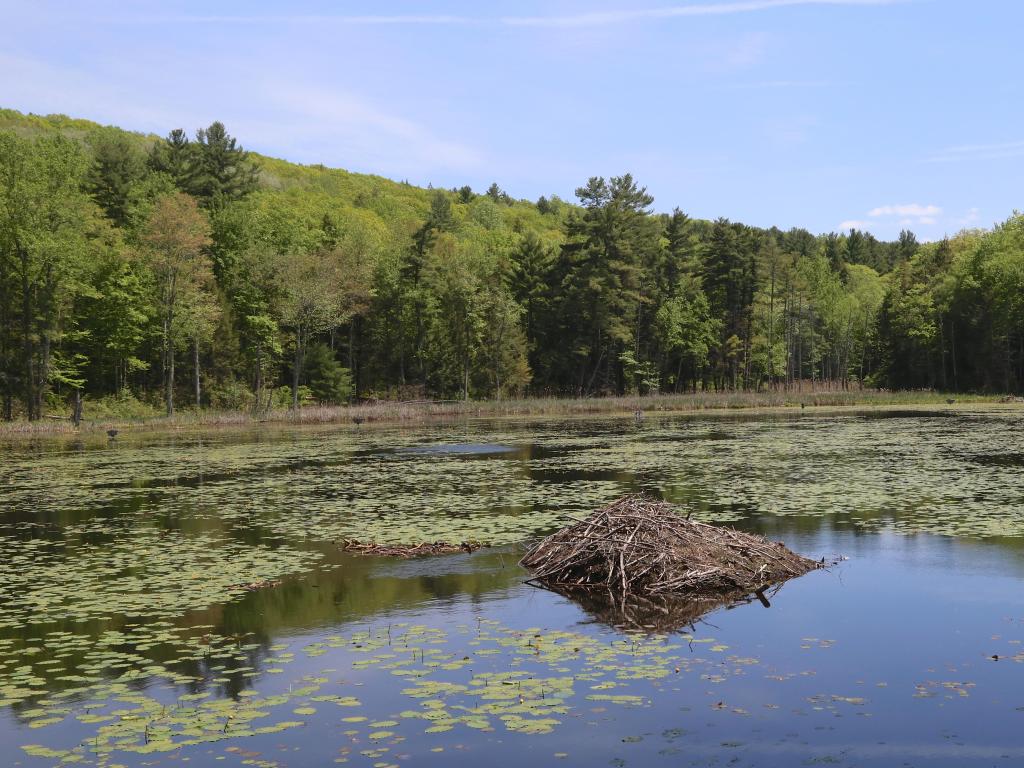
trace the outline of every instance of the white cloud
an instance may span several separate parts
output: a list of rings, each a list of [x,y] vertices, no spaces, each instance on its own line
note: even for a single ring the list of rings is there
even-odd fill
[[[853,219],[849,220],[846,220],[840,223],[838,229],[841,231],[845,231],[853,229],[863,230],[868,229],[872,226],[873,222],[862,220]]]
[[[183,71],[164,88],[153,87],[153,70],[142,67],[121,77],[105,77],[102,71],[87,73],[25,57],[10,56],[0,53],[0,71],[17,72],[18,76],[0,80],[0,106],[41,113],[58,112],[162,135],[176,127],[191,129],[221,118],[248,149],[264,150],[300,162],[321,162],[361,171],[426,180],[439,170],[460,172],[478,168],[484,160],[477,149],[454,139],[443,138],[428,125],[405,117],[362,96],[336,88],[301,84],[298,78],[285,80],[275,75],[261,78],[255,66],[249,69],[250,78],[226,97],[219,92],[197,93],[186,85],[193,80]]]
[[[934,205],[922,205],[914,203],[913,204],[897,205],[889,205],[877,207],[868,212],[868,216],[876,218],[890,216],[928,218],[933,218],[942,214],[942,209]]]
[[[723,86],[722,87],[738,90],[785,89],[814,88],[827,87],[831,84],[826,81],[773,80],[769,81],[759,81],[744,83],[739,83]]]
[[[358,158],[360,167],[370,171],[397,174],[424,174],[438,169],[462,171],[479,167],[483,160],[482,154],[474,148],[457,141],[439,138],[427,126],[379,108],[352,94],[333,88],[301,85],[295,81],[262,83],[261,91],[269,95],[275,106],[275,120],[256,127],[255,138],[280,147],[299,137],[303,145],[312,139],[316,158],[310,157],[306,161],[326,161],[352,167],[352,158]],[[338,157],[324,160],[325,146]]]
[[[742,0],[742,1],[681,5],[656,8],[625,9],[557,16],[511,16],[494,17],[436,14],[403,15],[285,14],[259,15],[171,15],[118,19],[132,23],[274,24],[284,23],[367,25],[442,25],[455,26],[496,24],[515,27],[565,27],[606,26],[639,21],[692,17],[732,15],[803,6],[881,6],[906,3],[910,0]]]
[[[731,15],[799,6],[859,6],[892,5],[906,0],[748,0],[743,2],[710,3],[658,8],[619,10],[578,14],[565,16],[502,17],[501,23],[513,26],[558,27],[613,25],[634,21],[668,19],[686,17]]]
[[[980,209],[976,207],[971,207],[964,216],[953,220],[954,224],[960,229],[967,229],[979,224],[981,217]]]
[[[963,216],[943,215],[943,209],[937,205],[912,204],[879,206],[868,212],[867,218],[845,220],[838,225],[839,232],[854,229],[872,232],[875,236],[888,237],[893,236],[901,229],[915,229],[921,236],[921,228],[925,229],[922,240],[927,241],[938,239],[945,233],[955,232],[977,226],[981,219],[980,208],[972,207]]]
[[[137,100],[131,90],[106,78],[98,77],[80,70],[56,66],[32,58],[0,54],[0,71],[13,75],[0,79],[0,102],[3,106],[41,114],[62,113],[106,123],[115,123],[139,130],[163,133],[193,115],[189,112],[177,112],[162,101],[147,106]]]
[[[1024,140],[982,144],[971,144],[947,147],[940,150],[931,157],[926,158],[926,162],[937,163],[1001,159],[1024,156]]]

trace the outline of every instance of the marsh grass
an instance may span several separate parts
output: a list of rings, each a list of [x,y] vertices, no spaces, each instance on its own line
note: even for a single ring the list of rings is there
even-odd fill
[[[0,423],[0,437],[95,433],[117,430],[171,431],[195,428],[247,427],[259,424],[331,424],[416,423],[473,418],[500,418],[560,416],[565,417],[603,414],[668,413],[812,407],[827,408],[886,406],[948,406],[951,399],[957,404],[999,403],[1001,395],[954,395],[928,390],[896,391],[859,389],[841,390],[820,390],[807,387],[802,390],[751,392],[736,391],[583,398],[535,398],[510,400],[462,401],[447,400],[406,402],[385,401],[343,406],[305,406],[296,411],[281,409],[258,415],[243,410],[183,410],[170,417],[133,418],[129,416],[116,417],[104,413],[103,417],[90,419],[87,405],[84,422],[77,429],[69,421],[50,418],[35,422],[20,420]]]

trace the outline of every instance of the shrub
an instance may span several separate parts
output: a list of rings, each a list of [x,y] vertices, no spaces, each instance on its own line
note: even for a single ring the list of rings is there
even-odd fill
[[[207,387],[206,393],[212,408],[219,410],[243,410],[250,409],[254,402],[254,396],[249,387],[240,381],[230,379],[218,382]]]

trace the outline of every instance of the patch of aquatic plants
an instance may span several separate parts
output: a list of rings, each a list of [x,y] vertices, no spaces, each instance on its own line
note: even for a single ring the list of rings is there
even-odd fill
[[[402,610],[462,587],[436,587],[447,566],[472,569],[474,558],[382,564],[323,553],[331,542],[350,537],[396,542],[477,539],[511,543],[545,532],[626,492],[646,490],[689,506],[699,520],[732,521],[795,530],[795,518],[820,518],[865,529],[984,537],[1024,535],[1024,486],[1019,458],[1024,427],[1008,415],[961,415],[870,419],[852,415],[834,417],[613,420],[514,425],[268,435],[264,442],[169,440],[68,453],[12,453],[0,481],[0,585],[0,706],[8,709],[27,764],[137,765],[174,759],[213,760],[220,750],[254,766],[274,742],[304,749],[303,738],[329,731],[339,742],[338,762],[393,765],[424,752],[499,740],[508,744],[611,719],[636,741],[644,718],[660,726],[680,702],[740,716],[785,714],[870,717],[878,699],[910,696],[918,709],[977,705],[986,689],[985,670],[920,669],[887,693],[872,683],[835,685],[792,660],[773,667],[704,637],[626,637],[598,627],[579,632],[512,629],[489,621],[439,628],[396,623],[288,645],[228,631],[264,630],[256,613],[295,602],[291,581],[237,605],[251,587],[333,563],[376,596],[371,609]],[[333,580],[314,576],[305,597],[331,608],[285,626],[319,626],[324,615],[336,621],[356,600]],[[991,637],[976,660],[999,670],[1024,661],[1017,639]],[[178,629],[163,619],[205,607],[222,628]],[[805,639],[803,655],[826,653],[833,642]],[[476,444],[513,446],[516,450],[479,450]],[[787,689],[782,700],[771,696],[775,681]]]
[[[161,682],[174,686],[220,685],[226,689],[240,687],[239,682],[255,676],[262,646],[243,637],[225,637],[212,633],[210,624],[181,628],[168,622],[155,621],[145,624],[129,624],[92,634],[55,630],[30,639],[10,637],[0,639],[0,705],[14,707],[21,718],[34,728],[60,721],[78,706],[95,710],[99,702],[136,688],[141,682],[150,685]]]
[[[6,565],[0,576],[0,629],[12,629],[34,624],[78,622],[122,616],[137,617],[172,617],[196,609],[223,603],[245,594],[252,584],[307,570],[320,559],[318,554],[286,547],[252,546],[209,533],[189,535],[149,526],[121,526],[109,521],[95,521],[89,524],[65,527],[60,538],[36,538],[25,540],[0,536],[0,561]]]
[[[608,439],[590,449],[530,462],[532,472],[599,473],[618,472],[634,478],[637,484],[675,502],[691,505],[699,519],[716,522],[737,521],[752,515],[821,517],[838,516],[864,529],[885,529],[903,533],[926,532],[957,536],[1024,536],[1024,469],[1013,462],[996,462],[992,456],[1017,455],[1024,430],[1015,416],[965,415],[956,417],[919,415],[887,419],[852,416],[777,420],[746,420],[717,424],[716,431],[729,430],[733,440],[709,439],[707,421],[671,420]]]
[[[0,493],[11,508],[75,520],[91,513],[148,513],[155,508],[171,519],[211,519],[253,528],[270,537],[324,541],[358,538],[384,543],[405,543],[432,540],[479,540],[490,544],[512,543],[560,524],[562,510],[582,511],[615,497],[620,483],[573,480],[548,485],[535,482],[523,461],[502,450],[488,454],[489,460],[469,460],[479,453],[395,449],[424,447],[423,435],[335,433],[269,443],[160,445],[81,454],[44,455],[14,463],[11,482]],[[59,481],[47,484],[40,475],[61,468]],[[549,435],[561,445],[575,440]],[[510,441],[523,435],[501,435]]]
[[[17,519],[30,514],[75,521],[91,514],[153,513],[176,520],[217,521],[276,539],[326,541],[354,538],[385,543],[476,540],[497,544],[514,542],[550,531],[565,521],[564,514],[587,512],[627,492],[642,489],[691,506],[702,521],[734,522],[752,514],[778,516],[839,516],[860,527],[975,536],[1024,535],[1022,467],[997,457],[1018,455],[1022,431],[1013,415],[924,416],[896,418],[830,417],[730,419],[655,418],[638,425],[617,420],[531,424],[497,429],[485,423],[463,428],[430,427],[414,432],[395,430],[281,434],[262,442],[181,440],[107,450],[13,456],[0,497]],[[479,444],[516,447],[515,451],[468,450]]]
[[[650,705],[650,697],[668,680],[687,673],[720,681],[758,662],[726,654],[727,647],[708,638],[651,636],[611,637],[537,628],[513,629],[483,618],[475,624],[442,629],[404,622],[325,638],[293,651],[285,643],[269,647],[262,672],[280,677],[297,658],[320,661],[330,668],[270,686],[266,692],[246,687],[229,697],[217,692],[214,682],[226,682],[232,673],[256,678],[244,640],[191,634],[164,624],[105,633],[88,650],[85,638],[55,632],[45,640],[47,651],[69,650],[85,654],[67,691],[9,700],[28,702],[20,713],[31,728],[41,729],[37,743],[22,747],[30,755],[66,762],[111,765],[119,752],[143,755],[300,728],[318,715],[338,711],[346,735],[355,743],[369,743],[377,758],[410,736],[441,734],[458,729],[531,735],[551,733],[580,708]],[[45,743],[46,728],[69,719],[91,729],[78,745]],[[157,664],[143,655],[159,647],[169,651],[176,664],[192,663],[188,673],[174,670],[171,662]],[[364,704],[358,692],[364,684],[385,700],[376,710]],[[33,681],[19,678],[18,685],[34,688]],[[707,649],[707,657],[694,653],[695,647]],[[133,684],[146,678],[145,691]],[[5,690],[21,693],[5,682]]]

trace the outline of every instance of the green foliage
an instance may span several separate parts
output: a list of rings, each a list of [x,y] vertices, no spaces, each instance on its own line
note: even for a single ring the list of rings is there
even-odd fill
[[[305,355],[304,376],[314,399],[321,404],[341,404],[347,402],[352,392],[352,380],[350,372],[342,366],[329,346],[321,343],[310,346]]]
[[[115,225],[123,227],[128,224],[132,201],[132,190],[148,175],[144,154],[123,132],[108,128],[96,130],[89,140],[93,156],[92,165],[87,174],[86,187],[93,198]]]
[[[206,394],[211,408],[218,410],[250,410],[254,402],[254,393],[244,382],[234,379],[229,379],[217,382],[207,387]]]
[[[654,214],[652,197],[629,176],[591,179],[577,191],[578,206],[547,195],[534,203],[514,200],[495,183],[481,196],[469,189],[428,189],[320,166],[299,166],[249,153],[217,121],[190,138],[179,129],[160,140],[61,116],[27,116],[0,110],[0,416],[36,418],[80,390],[90,402],[130,389],[173,409],[175,393],[188,382],[190,402],[261,411],[274,406],[287,383],[293,408],[306,401],[345,402],[369,392],[404,398],[458,398],[801,387],[801,382],[1014,391],[1024,388],[1024,228],[1018,215],[990,232],[966,232],[941,243],[922,244],[907,230],[891,244],[859,231],[816,237],[805,230],[760,230],[727,220],[701,221],[682,213]]]
[[[135,420],[155,418],[161,415],[160,405],[144,401],[130,391],[125,389],[96,398],[87,398],[84,407],[84,415],[86,419],[102,421],[121,420]]]
[[[257,189],[259,170],[253,163],[249,154],[238,145],[236,139],[228,134],[223,123],[214,122],[207,128],[197,130],[195,141],[190,141],[182,129],[172,130],[166,140],[154,145],[149,158],[150,168],[169,177],[178,189],[202,201],[206,207],[217,208],[241,199]]]
[[[709,302],[696,277],[680,279],[675,294],[662,303],[654,317],[654,334],[661,355],[664,380],[676,390],[687,380],[693,389],[702,376],[709,361],[711,351],[718,342],[721,325],[721,321],[711,315]]]

